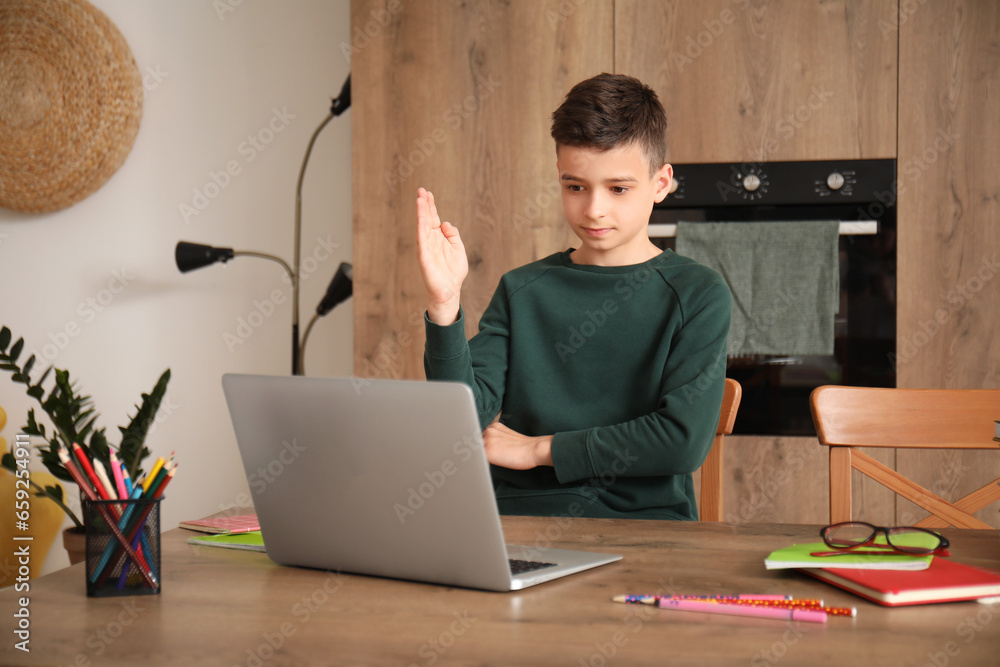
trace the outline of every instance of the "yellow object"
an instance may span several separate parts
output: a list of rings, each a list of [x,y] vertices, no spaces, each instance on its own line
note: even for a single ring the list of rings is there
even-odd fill
[[[0,507],[6,508],[0,514],[0,589],[24,580],[17,552],[27,546],[29,555],[24,559],[28,561],[28,578],[32,579],[39,576],[52,544],[59,533],[66,515],[56,503],[48,498],[36,496],[34,489],[30,489],[27,507],[27,531],[17,529],[17,512],[21,509],[16,505],[18,488],[16,476],[4,468],[0,468]],[[62,484],[50,473],[32,471],[29,479],[41,487],[57,485],[62,489]],[[6,413],[0,407],[0,431],[6,423]],[[7,453],[7,441],[0,436],[0,451]],[[33,537],[31,541],[14,541],[14,535]]]
[[[143,492],[146,493],[165,462],[162,457],[158,457],[153,467],[148,474],[143,484]]]

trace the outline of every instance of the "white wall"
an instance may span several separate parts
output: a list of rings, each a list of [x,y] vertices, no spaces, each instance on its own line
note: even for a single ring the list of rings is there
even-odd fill
[[[247,488],[220,384],[223,372],[286,374],[290,372],[291,291],[278,264],[248,257],[183,275],[174,267],[174,246],[181,240],[274,253],[292,263],[295,186],[309,137],[326,116],[350,69],[339,45],[349,39],[349,0],[92,0],[125,35],[147,86],[139,135],[126,162],[104,187],[73,207],[53,214],[27,215],[0,209],[0,322],[25,338],[25,350],[39,353],[38,372],[50,364],[69,370],[83,392],[92,396],[111,443],[119,443],[118,425],[126,424],[143,392],[149,392],[162,371],[169,367],[173,376],[157,424],[146,443],[156,457],[175,453],[180,466],[162,507],[164,528],[214,512],[246,495]],[[341,261],[351,261],[350,111],[332,121],[318,138],[303,185],[303,281],[300,324],[303,330]],[[352,367],[352,301],[347,301],[313,327],[305,361],[308,375],[349,375]],[[11,443],[32,402],[4,371],[0,380],[0,402],[10,417],[3,436]],[[227,333],[238,339],[238,323],[264,304],[277,289],[283,300],[240,345],[224,339]],[[181,204],[195,208],[194,189],[202,190],[233,160],[240,170],[219,190],[209,185],[207,205],[196,215],[183,216]],[[47,572],[68,563],[58,542],[46,564]],[[270,129],[279,129],[261,151],[249,151],[248,136],[267,140]]]

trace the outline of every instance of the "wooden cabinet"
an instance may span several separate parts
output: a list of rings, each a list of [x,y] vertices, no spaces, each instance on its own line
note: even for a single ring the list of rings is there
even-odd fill
[[[651,2],[640,0],[620,0],[616,4],[616,70],[636,76],[657,90],[669,114],[669,158],[675,162],[747,162],[896,157],[896,32],[887,30],[897,12],[893,0],[807,2],[800,0],[727,0]]]

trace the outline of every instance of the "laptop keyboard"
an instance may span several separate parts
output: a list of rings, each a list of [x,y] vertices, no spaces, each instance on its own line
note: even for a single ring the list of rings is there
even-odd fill
[[[513,559],[509,559],[510,568],[512,575],[518,575],[537,570],[555,566],[558,564],[552,563],[542,562]]]

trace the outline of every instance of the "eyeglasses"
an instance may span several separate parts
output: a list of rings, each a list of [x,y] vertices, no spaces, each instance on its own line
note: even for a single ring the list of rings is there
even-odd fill
[[[819,532],[827,546],[840,550],[855,550],[846,553],[885,553],[876,549],[889,549],[912,555],[925,555],[942,551],[949,547],[949,541],[938,533],[918,527],[880,527],[864,522],[845,522],[827,526]],[[869,547],[877,551],[855,551],[859,547]],[[880,533],[884,533],[884,543],[876,541]]]

